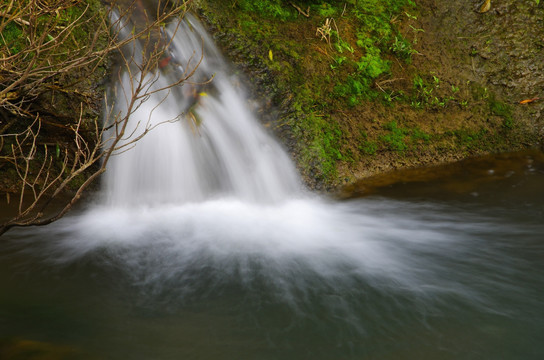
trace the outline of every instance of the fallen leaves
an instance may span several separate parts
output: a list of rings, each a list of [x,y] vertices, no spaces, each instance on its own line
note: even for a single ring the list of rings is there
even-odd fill
[[[484,13],[490,10],[490,0],[485,0],[481,7],[480,7],[479,11],[480,13]]]
[[[533,97],[535,98],[526,99],[519,101],[519,104],[526,104],[534,102],[541,99],[542,98],[537,97]]]

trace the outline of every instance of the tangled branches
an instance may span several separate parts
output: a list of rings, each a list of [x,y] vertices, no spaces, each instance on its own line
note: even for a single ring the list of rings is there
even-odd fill
[[[113,0],[106,9],[96,0],[0,0],[0,172],[13,174],[18,180],[18,187],[7,193],[6,202],[15,207],[13,214],[0,222],[0,235],[15,226],[46,225],[65,215],[80,198],[83,193],[105,170],[111,156],[137,141],[152,129],[148,125],[137,135],[126,133],[128,118],[157,89],[150,86],[159,77],[157,69],[169,41],[161,30],[162,26],[183,16],[188,10],[189,0],[159,0],[155,9],[146,9],[141,0]],[[102,74],[112,54],[125,66],[131,79],[130,89],[124,89],[127,105],[124,113],[110,113],[110,117],[101,121],[95,108],[97,102],[88,90],[97,73]],[[71,114],[57,113],[55,105],[61,99],[70,103]],[[138,54],[122,50],[135,41],[140,42],[145,50]],[[193,74],[195,67],[180,74],[178,80],[165,88],[179,85]],[[123,37],[120,30],[128,28]],[[64,198],[68,189],[72,195]]]

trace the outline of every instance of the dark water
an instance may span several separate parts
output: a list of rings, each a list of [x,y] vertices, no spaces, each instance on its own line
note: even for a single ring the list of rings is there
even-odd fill
[[[352,198],[338,202],[315,199],[295,200],[288,204],[265,208],[227,200],[198,205],[136,211],[103,209],[81,212],[52,227],[11,232],[0,247],[0,359],[37,359],[36,353],[54,359],[540,359],[544,358],[544,158],[540,152],[504,156],[402,175],[403,181],[393,184],[381,179],[354,192]]]

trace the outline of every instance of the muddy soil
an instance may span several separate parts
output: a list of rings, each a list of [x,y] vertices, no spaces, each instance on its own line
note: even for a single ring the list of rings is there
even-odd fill
[[[419,3],[421,11],[421,20],[426,33],[423,49],[429,60],[441,67],[444,74],[476,82],[496,93],[507,103],[512,105],[516,119],[525,123],[542,138],[544,134],[544,6],[543,2],[510,0],[492,1],[489,11],[480,13],[481,3],[474,1],[467,2],[424,0]],[[519,104],[525,100],[535,100],[524,104]]]

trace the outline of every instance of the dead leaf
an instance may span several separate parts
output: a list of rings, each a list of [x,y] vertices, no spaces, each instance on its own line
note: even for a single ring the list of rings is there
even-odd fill
[[[484,13],[490,10],[490,0],[485,0],[481,7],[480,7],[479,11],[480,13]]]
[[[534,97],[536,98],[527,99],[520,101],[519,104],[526,104],[531,103],[540,99],[539,97]]]

